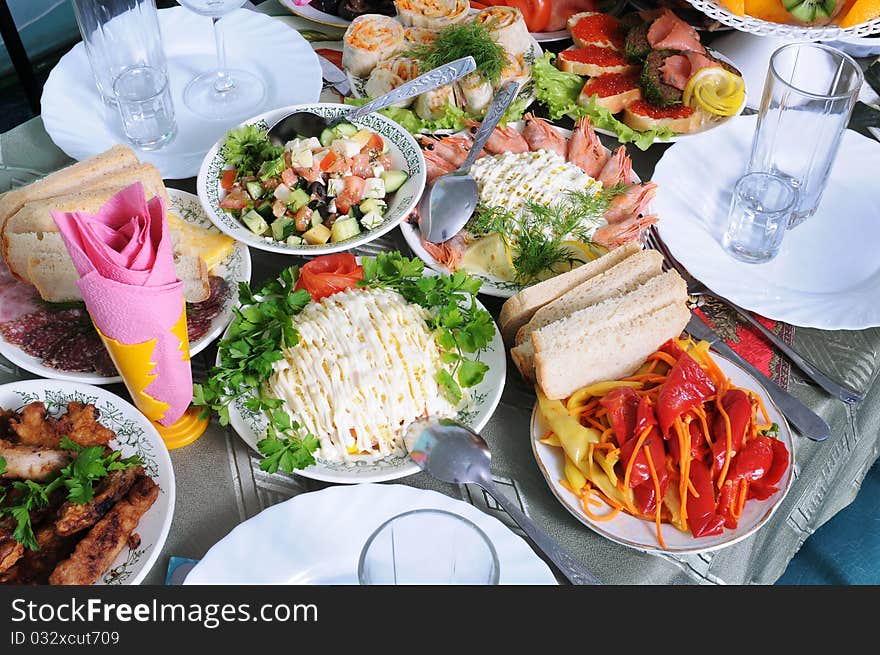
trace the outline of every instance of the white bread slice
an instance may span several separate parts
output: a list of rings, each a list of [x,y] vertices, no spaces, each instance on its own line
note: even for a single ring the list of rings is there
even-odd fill
[[[597,62],[587,61],[581,61],[571,58],[566,53],[571,51],[563,50],[557,57],[556,63],[560,70],[584,76],[593,77],[614,73],[619,74],[629,74],[637,72],[639,67],[636,65],[623,61],[617,64],[602,64]]]
[[[158,170],[150,164],[143,164],[128,168],[107,178],[114,180],[118,183],[70,194],[26,203],[13,215],[7,221],[0,240],[0,250],[13,275],[22,281],[27,282],[27,257],[29,253],[13,252],[11,234],[57,232],[58,228],[51,215],[52,211],[70,211],[97,212],[105,202],[118,192],[136,181],[140,180],[144,186],[145,195],[148,199],[162,195],[167,200],[167,193]]]
[[[504,302],[499,315],[499,326],[505,341],[511,343],[520,327],[530,320],[537,310],[580,284],[586,280],[607,270],[641,250],[641,244],[636,241],[614,249],[594,260],[565,273],[526,288]]]
[[[642,93],[640,88],[636,87],[635,88],[616,94],[603,97],[597,97],[596,102],[597,105],[606,109],[614,115],[622,111],[631,104],[642,99]],[[588,106],[592,97],[595,94],[587,92],[589,81],[584,87],[578,97],[578,104],[582,106]]]
[[[529,337],[511,351],[511,357],[525,380],[531,382],[536,381],[536,355],[543,348],[573,346],[591,332],[612,324],[624,325],[635,320],[647,310],[675,302],[686,302],[687,297],[686,284],[676,271],[669,272],[649,278],[647,282],[628,292],[614,291],[603,300],[574,311],[529,333]],[[596,298],[604,297],[597,293]]]
[[[690,318],[690,312],[684,302],[676,302],[643,314],[627,324],[616,323],[602,328],[563,347],[556,346],[543,350],[536,355],[536,378],[543,392],[549,399],[564,399],[581,387],[601,381],[618,379],[631,374],[642,364],[649,355],[670,338],[679,336]]]
[[[684,134],[693,132],[699,129],[703,121],[703,115],[699,110],[695,110],[689,117],[679,118],[666,118],[656,119],[637,112],[633,110],[633,105],[632,103],[624,109],[622,122],[633,129],[641,131],[665,127],[679,134]]]
[[[8,218],[29,201],[47,198],[72,192],[94,184],[103,184],[102,178],[116,170],[135,165],[139,162],[134,152],[129,146],[119,144],[96,156],[54,172],[27,186],[12,190],[0,196],[0,232]]]
[[[28,267],[28,276],[34,286],[40,294],[41,298],[48,302],[65,302],[78,301],[82,299],[80,291],[76,283],[79,276],[66,250],[60,252],[56,250],[45,250],[29,258]]]
[[[522,344],[532,332],[585,308],[613,297],[629,293],[662,273],[663,256],[655,250],[641,250],[607,270],[585,281],[560,297],[537,310],[531,319],[516,333],[516,345]]]
[[[28,283],[32,283],[29,274],[30,261],[32,257],[41,258],[45,255],[52,253],[59,253],[69,260],[69,256],[60,234],[56,232],[29,232],[9,235],[9,254],[5,257],[5,261],[10,270],[18,271],[15,276]],[[75,269],[72,274],[76,275]],[[67,299],[76,300],[81,298]]]

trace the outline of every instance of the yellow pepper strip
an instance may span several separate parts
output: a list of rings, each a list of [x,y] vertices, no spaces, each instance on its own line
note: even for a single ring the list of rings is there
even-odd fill
[[[559,438],[555,433],[552,433],[547,437],[539,440],[539,443],[550,446],[557,447],[561,447],[562,444]]]
[[[566,406],[570,411],[574,408],[583,405],[591,397],[602,397],[614,389],[619,387],[626,386],[636,389],[640,389],[644,386],[641,382],[627,381],[605,381],[586,386],[579,389],[572,394],[566,402]]]
[[[664,502],[670,513],[669,522],[682,531],[687,531],[687,527],[682,520],[681,515],[681,505],[679,493],[675,485],[671,484],[667,488],[664,497]]]
[[[566,455],[565,459],[564,472],[566,480],[575,493],[579,494],[587,482],[586,478],[576,466],[572,462]]]
[[[536,386],[539,410],[543,419],[547,422],[550,429],[559,440],[565,453],[584,474],[589,475],[585,463],[588,453],[588,444],[593,443],[599,443],[601,435],[600,431],[582,426],[577,419],[571,416],[561,401],[548,399]]]
[[[599,465],[608,477],[611,483],[616,487],[617,485],[617,476],[614,470],[614,467],[618,460],[620,452],[619,449],[615,449],[607,453],[604,453],[598,450],[594,452],[594,459]]]

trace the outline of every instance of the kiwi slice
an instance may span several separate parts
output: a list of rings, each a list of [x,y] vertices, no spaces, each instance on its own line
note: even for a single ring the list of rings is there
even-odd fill
[[[783,0],[783,6],[794,18],[803,23],[809,24],[827,22],[827,20],[834,16],[841,0]]]

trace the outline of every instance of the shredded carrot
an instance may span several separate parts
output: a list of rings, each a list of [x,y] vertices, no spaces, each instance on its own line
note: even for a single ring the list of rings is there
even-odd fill
[[[550,438],[554,433],[553,434],[553,430],[548,430],[544,435],[541,440],[546,440]]]
[[[600,431],[604,431],[607,427],[599,421],[592,417],[585,417],[588,423],[594,428]]]
[[[594,450],[606,450],[610,451],[615,449],[615,445],[610,442],[602,442],[593,444]]]
[[[666,546],[662,536],[661,525],[661,493],[659,481],[651,456],[649,448],[645,445],[643,448],[655,490],[655,521],[658,541],[661,547],[665,549]]]
[[[561,486],[573,494],[577,496],[579,495],[572,487],[568,481],[564,479],[557,480]]]
[[[588,494],[583,497],[581,502],[583,510],[588,517],[595,521],[607,521],[613,518],[621,511],[621,507],[612,507],[609,513],[601,515],[594,514],[589,507],[589,503],[591,498],[591,494]]]
[[[648,360],[657,360],[662,361],[666,363],[671,366],[674,366],[676,363],[676,359],[670,355],[662,351],[657,351],[648,356]]]
[[[641,432],[625,470],[624,481],[624,488],[628,490],[632,470],[636,457],[646,438],[652,429],[652,426],[648,426]]]
[[[733,455],[732,438],[732,432],[729,415],[726,412],[721,401],[720,394],[716,400],[716,407],[720,413],[724,420],[725,427],[726,441],[725,459],[718,480],[718,488],[720,489],[726,478],[731,460]]]
[[[608,427],[610,428],[605,429],[601,435],[600,438],[600,442],[610,442],[610,437],[613,433],[613,428]]]
[[[762,399],[759,395],[755,394],[749,393],[757,402],[762,414],[764,421],[764,425],[760,426],[762,430],[763,429],[768,429],[772,426],[772,422],[769,417],[766,407]]]
[[[668,376],[651,373],[642,373],[622,378],[623,381],[642,382],[662,382],[666,380]]]

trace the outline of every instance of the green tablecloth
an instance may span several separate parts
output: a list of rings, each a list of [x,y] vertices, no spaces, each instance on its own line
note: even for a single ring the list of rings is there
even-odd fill
[[[529,417],[535,400],[531,391],[518,380],[511,365],[502,401],[484,433],[493,451],[493,473],[504,492],[516,499],[528,514],[581,559],[606,583],[629,584],[734,583],[773,583],[782,573],[802,543],[813,531],[853,500],[865,475],[880,451],[880,384],[874,384],[880,370],[880,329],[830,332],[799,328],[785,330],[795,346],[822,368],[855,389],[870,390],[864,403],[851,407],[832,399],[782,364],[774,370],[791,392],[829,421],[834,435],[821,445],[796,436],[794,463],[797,477],[788,495],[770,522],[749,539],[720,551],[685,557],[658,556],[637,552],[602,538],[579,523],[554,499],[533,459],[529,442]],[[146,582],[162,583],[169,556],[198,558],[237,524],[276,502],[326,485],[295,476],[268,475],[258,470],[258,459],[233,431],[213,421],[206,434],[193,444],[171,453],[177,479],[177,504],[173,525],[161,556]],[[0,136],[0,176],[7,186],[14,180],[26,180],[35,172],[49,172],[70,162],[51,141],[38,117]],[[435,489],[463,499],[508,522],[505,515],[476,488],[441,484],[421,473],[395,483]],[[261,282],[293,262],[290,258],[260,252],[254,258],[253,282]],[[636,172],[646,180],[666,146],[654,146],[647,153],[632,151]],[[0,383],[33,377],[0,358]],[[203,377],[215,354],[213,346],[193,360],[195,377]],[[374,245],[385,248],[407,248],[397,229]],[[284,18],[294,27],[316,28],[297,18]],[[280,8],[273,2],[260,5],[260,11],[274,12]],[[501,304],[496,299],[484,299],[495,315]],[[194,192],[194,179],[179,183],[183,189]],[[125,388],[117,384],[112,390],[126,397]]]

